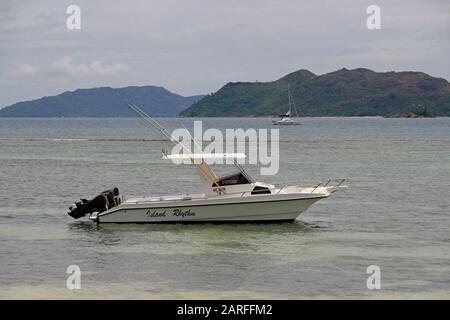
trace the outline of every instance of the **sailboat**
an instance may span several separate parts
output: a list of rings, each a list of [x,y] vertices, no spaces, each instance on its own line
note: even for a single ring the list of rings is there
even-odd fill
[[[183,153],[179,154],[169,154],[163,150],[163,158],[168,160],[183,159],[195,167],[200,177],[200,185],[201,193],[188,193],[177,195],[138,197],[127,198],[120,194],[118,187],[103,192],[91,200],[83,199],[73,204],[69,209],[68,214],[76,219],[86,216],[97,223],[177,223],[210,222],[215,223],[234,222],[270,222],[293,221],[313,204],[322,199],[327,198],[333,193],[346,187],[342,185],[345,179],[335,180],[317,184],[309,187],[292,186],[279,186],[255,181],[236,160],[247,157],[242,153],[191,153],[190,149],[180,141],[172,137],[170,133],[155,120],[134,104],[129,104],[130,108],[140,115],[146,123],[150,125],[160,132],[164,138],[180,147]],[[217,175],[208,163],[209,159],[231,159],[237,171],[221,176]]]
[[[278,120],[273,120],[273,124],[276,125],[299,125],[302,123],[293,120],[291,117],[292,110],[293,108],[296,114],[296,118],[298,115],[293,98],[290,92],[290,88],[288,83],[288,97],[289,109],[285,114],[279,115],[280,119]]]

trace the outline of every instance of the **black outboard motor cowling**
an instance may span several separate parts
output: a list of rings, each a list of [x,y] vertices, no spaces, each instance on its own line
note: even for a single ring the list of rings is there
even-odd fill
[[[119,190],[116,186],[115,188],[103,191],[101,194],[90,200],[84,199],[79,199],[81,200],[76,202],[68,209],[71,210],[67,213],[75,219],[77,219],[93,213],[96,212],[100,213],[118,205],[121,203],[121,199],[119,195]]]

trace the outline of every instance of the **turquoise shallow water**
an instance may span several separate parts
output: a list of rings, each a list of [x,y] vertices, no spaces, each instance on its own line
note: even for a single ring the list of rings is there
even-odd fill
[[[424,297],[450,298],[450,199],[450,119],[304,118],[303,125],[280,128],[280,170],[277,176],[258,176],[258,168],[247,167],[261,181],[309,185],[332,178],[348,178],[349,189],[314,205],[294,223],[266,225],[251,224],[153,225],[100,225],[74,220],[66,215],[67,207],[79,197],[90,197],[107,188],[117,185],[125,195],[169,194],[189,191],[197,187],[197,175],[191,167],[172,165],[161,159],[161,142],[158,134],[150,130],[138,119],[0,119],[0,289],[0,298],[24,297],[35,298],[134,298],[309,298],[332,297],[342,298],[391,297],[407,298]],[[203,119],[203,128],[271,128],[271,119]],[[82,271],[82,291],[68,291],[65,286],[67,265],[78,264]],[[373,264],[381,266],[382,290],[368,290],[366,286],[366,267]],[[160,119],[170,130],[181,126],[192,127],[192,119]]]

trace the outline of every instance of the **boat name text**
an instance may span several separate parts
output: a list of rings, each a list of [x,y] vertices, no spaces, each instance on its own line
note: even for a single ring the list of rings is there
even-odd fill
[[[196,213],[191,210],[192,209],[184,210],[180,209],[176,208],[177,209],[169,210],[169,214],[167,209],[163,211],[153,210],[147,210],[146,214],[148,218],[155,218],[166,217],[167,215],[168,214],[174,216],[183,218],[187,216],[196,216]]]

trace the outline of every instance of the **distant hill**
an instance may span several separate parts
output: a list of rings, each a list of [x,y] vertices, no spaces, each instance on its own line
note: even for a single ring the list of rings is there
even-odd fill
[[[45,97],[35,100],[16,103],[10,106],[0,109],[0,117],[123,117],[136,116],[135,113],[128,109],[127,102],[133,102],[140,106],[143,110],[156,117],[163,117],[178,116],[179,113],[204,96],[194,96],[186,97],[175,94],[161,87],[151,86],[131,86],[123,88],[114,88],[106,87],[87,89],[80,89],[73,91],[69,91],[55,96]]]
[[[444,79],[433,77],[421,72],[390,72],[380,73],[361,68],[350,70],[344,68],[337,71],[322,75],[316,75],[306,70],[300,70],[287,75],[282,78],[272,82],[242,82],[228,83],[217,92],[206,96],[181,113],[182,116],[267,116],[285,113],[288,109],[287,86],[289,84],[297,109],[301,116],[381,116],[394,113],[399,114],[405,114],[426,108],[430,114],[438,116],[450,116],[450,83]]]

